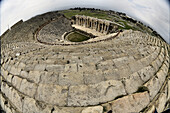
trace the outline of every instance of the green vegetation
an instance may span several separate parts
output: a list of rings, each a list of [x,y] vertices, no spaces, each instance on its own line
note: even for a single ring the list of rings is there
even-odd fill
[[[100,12],[102,11],[97,11],[83,10],[82,11],[76,10],[65,10],[60,12],[63,13],[66,17],[71,19],[72,16],[77,15],[82,15],[94,17],[102,19],[107,19],[108,17],[107,13],[103,12],[105,11]]]
[[[140,31],[146,33],[148,33],[154,36],[160,37],[162,36],[158,36],[160,35],[156,33],[158,32],[153,32],[153,30],[148,28],[147,26],[143,25],[143,23],[135,21],[134,22],[125,15],[123,17],[122,14],[117,12],[110,14],[110,11],[97,10],[91,9],[81,8],[77,8],[75,9],[65,10],[59,11],[59,12],[64,14],[67,18],[71,19],[72,16],[77,15],[82,15],[94,17],[96,18],[109,20],[117,23],[124,26],[124,27],[119,26],[119,29],[126,30],[133,29],[131,30]]]
[[[71,41],[72,42],[80,42],[90,39],[90,38],[77,32],[73,32],[71,33],[67,36],[67,40]]]
[[[108,15],[108,12],[104,11],[98,11],[84,10],[81,11],[77,10],[65,10],[60,12],[63,13],[67,18],[71,19],[72,16],[77,15],[82,15],[89,16],[101,19],[107,19],[105,20],[116,21],[114,20],[118,21],[115,23],[118,23],[126,27],[122,28],[124,27],[119,27],[119,29],[131,29],[135,30],[136,28],[129,26],[128,23],[117,16],[115,15],[116,16],[110,15]],[[122,23],[124,24],[121,24]]]

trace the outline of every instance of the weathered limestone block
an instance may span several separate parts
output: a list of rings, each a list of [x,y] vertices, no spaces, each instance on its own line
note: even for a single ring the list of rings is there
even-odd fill
[[[24,69],[26,65],[22,62],[20,62],[18,66],[18,68]]]
[[[81,107],[56,107],[55,105],[53,113],[81,113],[81,112],[83,108]]]
[[[114,80],[110,80],[108,81],[104,81],[97,84],[92,85],[88,85],[70,86],[69,91],[68,102],[68,106],[80,106],[95,105],[101,103],[102,103],[113,100],[116,97],[122,95],[126,95],[125,90],[122,82]]]
[[[11,68],[10,73],[14,75],[20,75],[21,69],[19,68],[14,67],[16,66],[11,66]]]
[[[113,61],[116,66],[116,67],[120,67],[126,64],[134,61],[134,60],[133,56],[129,56],[131,57],[123,57],[115,59],[113,59]]]
[[[91,71],[96,70],[96,68],[95,64],[87,64],[79,63],[78,66],[78,72],[93,72]]]
[[[5,106],[4,107],[5,99],[0,92],[0,104],[3,110],[4,110]]]
[[[20,86],[20,91],[25,94],[31,97],[35,97],[34,96],[36,92],[37,86],[35,83],[31,83],[29,82],[25,79],[23,79]]]
[[[147,64],[148,66],[151,61],[150,57],[152,56],[146,56],[146,57],[141,59],[140,62],[142,63],[143,67],[147,66]]]
[[[130,78],[125,79],[124,84],[125,82],[125,88],[128,94],[130,94],[136,92],[138,89],[143,83],[143,82],[137,72],[135,73],[131,75],[130,74]]]
[[[67,73],[63,73],[59,74],[59,85],[74,85],[83,84],[84,83],[83,78],[83,73],[77,72],[69,72]]]
[[[78,70],[78,69],[76,62],[75,64],[66,64],[65,67],[64,71],[67,72],[77,72]]]
[[[159,79],[155,77],[154,77],[151,79],[146,83],[143,85],[149,89],[150,99],[152,100],[158,92],[159,91],[161,86],[159,82]]]
[[[93,71],[93,74],[88,73],[90,74],[84,74],[84,83],[88,85],[89,84],[94,84],[98,83],[102,81],[104,81],[104,77],[101,71]]]
[[[35,64],[27,64],[24,69],[24,71],[33,71],[35,66]]]
[[[8,81],[6,82],[12,83],[12,81],[13,75],[10,74],[8,75],[6,80]]]
[[[4,78],[7,79],[8,73],[8,71],[5,71],[1,66],[1,73]]]
[[[132,74],[131,68],[127,65],[126,65],[124,66],[123,66],[119,68],[118,69],[118,75],[116,75],[121,77],[119,78],[125,78],[130,77],[128,76]],[[122,71],[119,71],[120,70]]]
[[[47,103],[56,105],[61,106],[65,106],[67,103],[66,104],[67,100],[68,87],[64,86],[62,87],[57,85],[43,84],[39,84],[35,98],[40,101],[43,101]]]
[[[9,104],[10,103],[4,105],[4,110],[8,113],[12,113],[12,111]]]
[[[64,70],[64,65],[47,65],[46,68],[46,70],[50,72],[50,71],[59,72]]]
[[[105,70],[110,68],[114,68],[113,67],[114,64],[112,59],[110,60],[103,61],[97,64],[96,67],[97,70]]]
[[[84,109],[83,109],[81,113],[103,113],[103,107],[101,106],[97,106],[93,107],[88,107]]]
[[[159,83],[162,87],[162,83],[163,84],[165,80],[167,75],[163,73],[165,72],[161,71],[163,70],[159,70],[156,74],[157,78],[158,76]]]
[[[97,63],[101,60],[103,59],[100,57],[95,57],[91,55],[89,56],[84,56],[83,61],[85,63],[91,63],[89,62]]]
[[[159,59],[158,57],[156,60],[155,60],[158,67],[158,70],[159,68],[162,64],[162,63]]]
[[[1,68],[3,67],[6,71],[7,70],[9,63],[7,62],[3,64]]]
[[[39,83],[40,81],[40,76],[44,74],[44,72],[42,71],[30,71],[27,77],[28,79],[34,81],[35,83]]]
[[[146,92],[142,92],[144,93],[138,93],[126,96],[116,100],[112,102],[110,102],[112,110],[113,113],[126,113],[135,112],[139,112],[148,105],[150,101],[149,96],[150,95]]]
[[[120,74],[118,69],[114,69],[112,70],[107,70],[103,71],[103,74],[100,74],[103,76],[104,74],[104,78],[107,80],[120,80],[121,78],[122,77],[118,74]]]
[[[138,71],[138,73],[142,80],[144,82],[148,81],[155,73],[155,69],[150,66],[146,66],[148,67],[145,67],[142,69]]]
[[[26,78],[27,78],[29,73],[26,71],[21,71],[20,76]]]
[[[14,76],[12,80],[12,84],[15,88],[19,89],[21,84],[22,78],[18,77],[19,76]]]
[[[158,113],[163,112],[163,111],[165,107],[166,101],[167,103],[167,97],[166,99],[167,95],[165,92],[162,92],[159,96],[158,100],[156,102],[155,106],[156,108]]]
[[[8,88],[9,88],[7,84],[4,82],[2,82],[1,85],[1,90],[4,94],[8,95]]]
[[[155,68],[153,69],[158,70],[160,66],[158,65],[156,61],[160,59],[156,59],[156,60],[151,63],[151,65]]]
[[[168,89],[168,93],[167,100],[169,100],[170,98],[170,76],[168,79],[168,84],[167,82],[168,87],[167,85]]]
[[[59,76],[58,78],[59,74],[56,72],[43,72],[45,73],[41,75],[41,79],[40,83],[43,84],[59,84]]]
[[[10,72],[11,68],[11,64],[10,66],[9,64],[6,70],[9,72]]]
[[[132,72],[133,73],[138,71],[143,68],[143,66],[141,62],[139,61],[136,61],[129,63],[129,66]]]
[[[22,98],[18,93],[17,91],[13,89],[12,92],[12,98],[11,102],[16,106],[19,111],[22,111],[22,106],[23,102],[22,104]]]
[[[34,99],[33,98],[25,97],[23,101],[23,111],[21,112],[26,113],[40,113],[40,111],[36,105],[36,103]]]
[[[46,64],[36,64],[34,70],[35,71],[44,71],[46,67]]]
[[[164,64],[163,64],[161,69],[163,70],[164,74],[168,75],[166,74],[168,74],[169,64],[168,67],[164,61]]]

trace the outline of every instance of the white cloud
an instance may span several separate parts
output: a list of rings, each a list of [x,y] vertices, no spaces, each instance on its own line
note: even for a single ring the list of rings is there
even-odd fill
[[[38,14],[41,14],[49,11],[63,9],[63,8],[78,7],[91,7],[104,9],[109,10],[114,10],[127,13],[127,14],[144,22],[149,25],[159,33],[161,34],[166,41],[170,41],[170,35],[169,37],[170,31],[169,26],[170,20],[169,18],[170,14],[169,10],[168,5],[165,0],[3,0],[1,6],[1,35],[8,27],[8,25],[11,26],[21,19],[26,20]]]

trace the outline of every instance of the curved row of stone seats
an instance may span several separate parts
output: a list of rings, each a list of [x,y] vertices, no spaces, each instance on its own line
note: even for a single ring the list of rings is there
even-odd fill
[[[25,95],[23,95],[14,88],[13,88],[9,85],[7,83],[3,82],[2,85],[5,87],[1,90],[3,90],[4,94],[1,94],[1,104],[3,109],[7,110],[7,108],[10,112],[11,108],[8,108],[7,104],[11,104],[12,108],[20,112],[28,113],[33,112],[37,112],[35,113],[42,112],[42,113],[49,112],[55,112],[64,113],[68,112],[77,113],[84,113],[92,111],[98,111],[99,113],[105,110],[106,111],[111,110],[116,113],[119,112],[121,113],[122,111],[127,110],[127,112],[138,112],[142,110],[142,108],[146,107],[149,103],[149,95],[147,92],[137,93],[123,97],[107,103],[95,106],[87,107],[59,107],[55,105],[52,106],[47,104],[48,105],[42,106],[44,105],[42,102],[34,100],[33,98],[28,97]],[[126,106],[126,108],[121,109],[118,107],[116,106]],[[130,104],[128,104],[124,103],[126,102]],[[134,109],[134,105],[136,106]],[[7,98],[8,96],[10,98]],[[6,96],[3,95],[5,94]],[[5,96],[6,98],[4,98]],[[8,89],[10,90],[7,90]],[[9,101],[10,100],[12,101]]]
[[[152,54],[154,55],[150,55],[152,56],[156,56],[156,54]],[[149,59],[151,58],[154,59],[152,57],[148,57]],[[24,59],[26,59],[25,56]],[[8,64],[8,63],[9,62],[5,63]],[[23,70],[25,69],[20,69]],[[28,57],[30,57],[29,55]],[[17,62],[16,64],[18,64]],[[12,63],[11,65],[13,65]],[[39,66],[41,66],[40,64]],[[156,52],[155,51],[155,53],[156,53]],[[116,59],[115,60],[116,62]],[[18,60],[17,59],[17,61],[18,61]],[[119,63],[120,63],[120,62],[119,61]],[[26,64],[25,63],[25,65],[26,65]],[[5,67],[6,67],[6,66],[5,65]],[[38,67],[38,66],[37,65],[37,67]],[[41,71],[42,71],[42,70],[41,69]]]
[[[34,50],[34,51],[42,48],[45,48],[45,46],[41,44],[37,43],[32,43],[18,42],[20,43],[13,44],[9,44],[5,47],[3,48],[1,52],[3,57],[5,54],[5,56],[9,56],[9,54],[12,54],[14,57],[18,52],[19,54],[19,55],[27,53]]]
[[[156,85],[162,85],[165,80],[165,76],[167,75],[167,70],[169,66],[169,58],[166,47],[162,49],[162,46],[166,46],[166,44],[162,43],[161,46],[155,44],[155,41],[151,39],[146,48],[151,47],[156,48],[154,52],[150,51],[150,55],[137,59],[140,61],[145,61],[145,67],[134,70],[134,72],[131,76],[126,78],[122,81],[111,79],[113,80],[104,81],[96,83],[85,85],[74,85],[68,86],[65,84],[51,84],[48,82],[54,79],[52,79],[41,82],[40,81],[50,75],[54,75],[54,77],[59,77],[54,74],[45,75],[40,73],[42,71],[47,71],[45,65],[37,65],[35,71],[30,71],[32,69],[24,68],[31,59],[29,57],[24,65],[19,59],[24,59],[25,55],[21,55],[11,61],[4,62],[5,64],[10,63],[15,66],[9,67],[2,67],[2,73],[3,77],[2,86],[2,91],[3,95],[0,96],[5,98],[4,93],[8,97],[7,101],[12,101],[10,102],[14,104],[14,108],[24,112],[30,112],[31,110],[39,112],[45,112],[45,110],[50,111],[59,112],[63,111],[64,112],[71,110],[75,112],[86,112],[89,110],[98,110],[103,111],[104,107],[115,112],[122,112],[121,110],[129,112],[138,112],[145,108],[149,103],[159,92],[160,86],[157,91],[153,91],[151,86],[152,82],[156,78]],[[52,54],[50,52],[49,56],[54,55],[53,58],[57,57],[66,59],[68,56],[66,52],[59,50],[67,49],[71,52],[79,47],[78,52],[83,52],[88,54],[89,51],[92,53],[91,56],[95,56],[96,50],[100,47],[99,51],[104,52],[107,47],[104,47],[104,44],[100,43],[101,46],[94,47],[98,44],[91,44],[93,49],[89,49],[80,51],[81,49],[86,47],[86,45],[79,46],[75,47],[61,47],[55,46],[49,51],[53,51]],[[41,60],[45,60],[44,55],[49,52],[43,53],[52,47],[46,47],[43,51],[41,48],[40,52],[34,51],[27,54],[34,60],[39,58],[39,61],[35,62],[42,64]],[[115,44],[112,40],[111,42],[107,44],[108,49],[112,51],[111,47],[121,47],[127,44],[122,42],[121,45],[118,45],[121,40],[115,40]],[[128,49],[134,48],[135,46],[139,46],[137,50],[141,47],[143,47],[142,43],[146,43],[142,39],[138,38],[133,42],[133,46]],[[150,92],[139,93],[131,94],[137,91],[138,87],[143,86],[141,85],[147,86]],[[127,108],[121,108],[115,106],[123,106],[125,101],[130,103]],[[79,107],[73,108],[70,106],[80,106],[97,105],[95,104],[100,104],[99,106],[89,107]],[[142,103],[138,107],[134,108],[133,106],[142,101],[146,101]],[[20,75],[22,70],[25,70],[25,72],[29,71],[29,74],[25,74]],[[148,56],[148,59],[153,58],[149,63],[144,60]],[[118,97],[122,95],[128,95],[121,98],[114,100],[113,99]],[[145,50],[139,50],[139,54],[143,54]],[[59,107],[53,105],[64,106],[69,106],[70,108],[63,107]],[[116,91],[113,96],[109,94]],[[99,92],[97,98],[95,92]],[[106,60],[108,58],[105,56],[102,57]],[[55,57],[56,52],[60,54]],[[118,57],[112,60],[118,60],[119,55]],[[115,55],[119,54],[118,50]],[[133,83],[134,80],[139,81]],[[31,106],[23,106],[28,104]],[[87,57],[90,59],[94,57]],[[52,91],[51,95],[48,93]],[[77,93],[79,97],[75,96]],[[9,92],[8,89],[12,89]],[[57,88],[59,90],[53,90]],[[55,96],[52,94],[58,94]],[[106,105],[102,105],[103,102]],[[132,98],[137,97],[133,100]],[[152,47],[154,46],[159,46],[157,47]],[[37,56],[37,58],[32,57]],[[49,64],[53,63],[55,62],[51,62]],[[15,67],[21,68],[19,69]],[[63,77],[66,75],[62,75]],[[45,105],[44,107],[41,105]],[[27,66],[30,67],[31,65]],[[67,98],[65,97],[70,96]],[[5,103],[5,101],[2,102]]]
[[[44,42],[49,42],[50,40],[50,44],[52,42],[55,42],[62,39],[62,36],[64,33],[69,31],[73,29],[72,28],[70,22],[67,18],[59,18],[54,21],[52,21],[41,29],[38,33],[39,40],[40,40]]]
[[[24,89],[25,89],[25,88],[24,87]]]
[[[39,28],[39,26],[45,23],[54,19],[56,19],[63,16],[64,15],[57,13],[59,12],[52,12],[48,13],[41,15],[36,16],[28,20],[23,22],[20,24],[15,26],[15,29],[12,28],[10,31],[3,36],[1,41],[5,44],[11,43],[14,42],[23,42],[34,41],[33,38],[33,37],[35,30]]]

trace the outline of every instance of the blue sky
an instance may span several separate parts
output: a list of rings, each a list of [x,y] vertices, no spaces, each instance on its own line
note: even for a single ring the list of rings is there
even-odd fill
[[[3,0],[1,3],[0,7],[1,11],[0,13],[1,17],[1,22],[0,20],[1,27],[0,34],[1,34],[11,26],[21,19],[26,20],[36,15],[55,10],[67,9],[75,7],[85,7],[98,8],[108,10],[113,10],[126,13],[128,15],[138,20],[139,20],[148,25],[158,32],[166,41],[170,43],[170,9],[168,3],[169,0]]]

